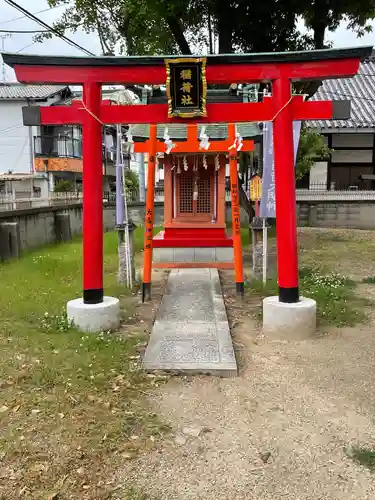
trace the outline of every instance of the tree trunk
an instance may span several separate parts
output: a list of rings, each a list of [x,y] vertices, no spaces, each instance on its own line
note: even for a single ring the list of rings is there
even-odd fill
[[[170,30],[172,33],[179,48],[184,55],[191,55],[192,53],[188,43],[185,37],[183,29],[179,20],[174,16],[167,14],[165,18]]]
[[[219,54],[229,54],[233,52],[233,14],[229,0],[225,1],[221,0],[216,5],[217,28],[219,39]]]
[[[320,49],[324,48],[324,40],[325,36],[326,24],[323,22],[317,22],[316,26],[313,28],[314,32],[314,38],[313,36],[315,49]]]
[[[228,24],[223,21],[222,23],[219,19],[218,27],[219,31],[219,53],[222,54],[228,54],[232,53],[232,31],[230,27],[225,24]]]
[[[324,43],[325,33],[328,22],[329,13],[328,4],[328,0],[315,0],[314,5],[314,13],[311,20],[311,27],[313,31],[314,49],[320,49],[324,48]]]

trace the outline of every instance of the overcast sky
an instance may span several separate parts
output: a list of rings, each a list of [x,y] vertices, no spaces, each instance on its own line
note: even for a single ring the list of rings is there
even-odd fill
[[[55,37],[42,43],[33,43],[33,34],[12,34],[11,38],[0,39],[0,43],[4,43],[5,51],[11,52],[15,52],[19,51],[23,53],[52,55],[84,55],[81,51],[69,45],[65,42]],[[0,0],[0,30],[34,30],[43,29],[35,22],[27,18],[19,19],[8,22],[13,19],[23,16],[19,11],[7,4],[4,0]],[[373,22],[374,32],[358,40],[353,32],[346,30],[345,25],[340,26],[336,32],[329,35],[329,39],[333,42],[335,47],[346,47],[358,45],[375,45],[375,22]],[[48,8],[47,0],[17,0],[17,3],[21,5],[25,8],[50,25],[55,21],[64,10],[63,6],[40,13],[35,13]],[[67,33],[67,36],[80,45],[88,49],[95,54],[100,55],[100,45],[96,34],[86,34],[82,32],[75,33]],[[13,71],[8,67],[6,70],[6,77],[8,81],[15,80]]]

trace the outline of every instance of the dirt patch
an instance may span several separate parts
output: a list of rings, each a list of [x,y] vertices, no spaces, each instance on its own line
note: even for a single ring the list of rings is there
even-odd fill
[[[205,377],[173,378],[150,399],[150,404],[166,423],[171,425],[174,433],[156,449],[125,465],[117,474],[119,485],[130,480],[153,499],[174,500],[202,499],[207,500],[277,500],[285,498],[292,500],[369,500],[375,498],[375,477],[364,467],[347,456],[346,448],[353,446],[372,447],[375,428],[375,350],[374,317],[370,315],[369,324],[354,328],[334,328],[315,338],[301,342],[273,341],[264,337],[259,328],[260,297],[246,295],[243,303],[235,297],[232,272],[222,271],[221,281],[240,369],[239,377],[232,379]],[[359,280],[371,273],[371,254],[373,233],[347,231],[343,234],[328,231],[304,230],[299,235],[302,250],[301,261],[303,265],[312,262],[330,267],[332,261],[336,271]],[[361,285],[360,292],[367,296],[375,296],[375,285]],[[196,435],[184,435],[184,426],[203,430]],[[352,253],[345,254],[344,247]],[[363,261],[357,262],[359,254]]]
[[[141,291],[140,286],[136,289],[131,300],[133,313],[129,316],[124,317],[124,323],[122,329],[122,333],[137,332],[142,332],[150,334],[164,291],[169,271],[170,270],[153,270],[152,277],[152,288],[151,297],[153,299],[149,302],[142,303],[141,296]],[[129,309],[126,302],[129,301],[129,297],[123,297],[121,306],[124,311]]]
[[[146,341],[162,294],[166,276],[164,271],[153,275],[153,303],[142,304],[139,290],[130,295],[116,280],[118,264],[116,234],[104,236],[107,246],[105,262],[106,293],[121,296],[123,322],[121,331],[116,333],[84,334],[71,327],[59,306],[81,292],[81,263],[79,242],[46,249],[0,266],[2,289],[0,313],[1,319],[0,343],[2,358],[0,369],[1,400],[0,405],[1,434],[0,439],[0,499],[13,500],[106,500],[116,497],[119,490],[113,472],[125,462],[154,447],[167,428],[146,401],[146,397],[164,381],[163,377],[149,377],[140,369],[140,352]],[[127,482],[121,490],[122,500],[146,500]]]

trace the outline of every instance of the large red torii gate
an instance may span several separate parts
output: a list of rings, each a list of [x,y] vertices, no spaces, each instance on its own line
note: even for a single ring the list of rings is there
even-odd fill
[[[290,303],[299,302],[295,191],[292,120],[329,119],[349,118],[348,107],[338,102],[324,101],[304,102],[300,96],[292,96],[291,82],[303,80],[319,80],[353,76],[357,73],[360,61],[371,54],[371,46],[346,49],[334,49],[300,52],[252,54],[219,55],[207,57],[206,76],[208,84],[218,84],[272,82],[272,96],[258,103],[207,103],[207,117],[191,119],[197,123],[228,123],[258,121],[274,121],[274,134],[277,230],[279,302]],[[103,300],[103,233],[101,124],[185,123],[191,120],[176,118],[168,118],[168,104],[138,105],[109,105],[101,102],[101,84],[137,84],[160,85],[166,82],[165,58],[161,57],[72,57],[38,56],[3,53],[3,61],[14,68],[19,81],[24,83],[83,84],[83,101],[80,105],[26,108],[24,114],[25,124],[81,124],[83,129],[83,299],[85,304],[100,304]],[[151,160],[150,168],[155,165]]]

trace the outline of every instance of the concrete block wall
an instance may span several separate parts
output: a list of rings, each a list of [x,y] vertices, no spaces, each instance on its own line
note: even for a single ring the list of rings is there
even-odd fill
[[[18,223],[19,238],[21,251],[39,247],[56,242],[55,219],[55,214],[69,214],[72,236],[80,235],[82,231],[82,204],[73,204],[68,206],[43,207],[21,210],[0,212],[0,222],[14,222]],[[375,201],[335,202],[321,202],[307,201],[297,203],[297,220],[299,226],[368,229],[375,229]],[[140,225],[144,224],[145,207],[144,203],[135,203],[129,206],[129,213],[135,224]],[[104,231],[114,230],[115,226],[115,208],[112,204],[104,207]],[[155,225],[162,226],[164,214],[164,207],[162,202],[155,202]],[[241,209],[241,221],[243,226],[248,225],[246,212]],[[230,213],[230,203],[226,205],[227,223],[231,220]]]
[[[135,202],[129,205],[129,214],[135,224],[140,225],[144,224],[145,212],[145,204],[140,202]],[[164,206],[163,202],[155,202],[154,217],[154,224],[159,226],[163,225],[164,219]],[[225,220],[227,224],[231,224],[231,206],[230,202],[226,202],[226,209]],[[248,219],[246,211],[241,207],[241,223],[244,227],[248,225]]]
[[[355,202],[337,202],[333,203],[321,202],[302,202],[297,204],[297,217],[299,226],[344,228],[363,229],[375,229],[375,202],[363,201],[357,201]]]
[[[80,235],[82,232],[82,204],[76,204],[74,205],[59,207],[44,207],[22,210],[0,212],[0,223],[5,222],[14,222],[18,223],[20,242],[20,249],[23,251],[43,246],[44,245],[56,242],[55,219],[55,213],[64,213],[69,215],[72,236]],[[115,228],[115,206],[104,207],[104,228],[106,232]]]

